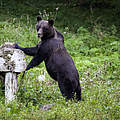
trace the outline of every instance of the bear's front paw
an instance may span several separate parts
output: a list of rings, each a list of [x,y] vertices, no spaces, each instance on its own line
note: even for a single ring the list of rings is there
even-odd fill
[[[19,46],[15,43],[14,42],[13,48],[19,49],[18,48]]]

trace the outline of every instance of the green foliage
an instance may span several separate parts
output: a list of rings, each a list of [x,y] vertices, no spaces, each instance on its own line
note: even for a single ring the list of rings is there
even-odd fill
[[[18,1],[10,0],[2,0],[0,3],[0,21],[0,45],[6,42],[15,42],[24,47],[29,46],[34,46],[40,41],[36,36],[35,23],[36,25],[36,17],[39,13],[44,19],[53,18],[55,21],[55,25],[59,31],[63,33],[65,37],[65,45],[68,51],[74,60],[76,66],[79,72],[81,86],[82,88],[82,96],[83,100],[78,102],[72,101],[65,102],[65,100],[62,96],[59,90],[57,82],[51,79],[47,72],[46,73],[44,62],[37,67],[27,71],[23,80],[21,80],[22,72],[18,77],[18,87],[19,89],[16,95],[18,97],[8,105],[4,105],[4,95],[2,82],[0,80],[0,119],[4,119],[11,120],[15,119],[22,120],[30,119],[41,120],[93,120],[120,120],[120,53],[120,44],[119,19],[120,17],[118,8],[103,9],[95,8],[84,8],[74,7],[74,3],[71,8],[70,6],[66,6],[66,1],[50,1],[46,0],[42,1],[34,0],[29,1],[29,0],[24,1],[22,0]],[[41,108],[47,104],[53,104],[48,111]],[[45,81],[39,81],[39,75],[45,74]],[[32,57],[26,56],[27,62],[29,63]],[[109,2],[108,0],[105,2]]]

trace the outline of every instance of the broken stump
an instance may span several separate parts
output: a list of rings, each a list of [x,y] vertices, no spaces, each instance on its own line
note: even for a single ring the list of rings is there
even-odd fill
[[[15,98],[15,94],[17,90],[17,76],[19,73],[24,71],[26,67],[26,62],[25,57],[23,51],[14,48],[14,43],[7,43],[9,42],[6,43],[1,46],[0,47],[0,80],[4,81],[5,85],[5,95],[6,101],[4,102],[8,103],[8,102],[13,100]]]

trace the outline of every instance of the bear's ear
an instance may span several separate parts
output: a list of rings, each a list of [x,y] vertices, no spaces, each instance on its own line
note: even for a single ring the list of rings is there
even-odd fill
[[[54,22],[54,20],[48,20],[48,24],[51,26],[53,26]]]
[[[37,22],[41,21],[43,19],[39,16],[37,16]]]

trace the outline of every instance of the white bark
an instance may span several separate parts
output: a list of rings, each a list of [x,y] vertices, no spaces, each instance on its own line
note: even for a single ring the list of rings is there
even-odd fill
[[[0,71],[4,71],[5,72],[10,71],[19,72],[23,72],[25,70],[26,66],[26,62],[25,57],[23,51],[19,50],[20,49],[7,48],[4,48],[0,49],[1,52],[0,57]]]
[[[24,71],[26,67],[26,62],[25,57],[23,51],[14,48],[14,43],[5,43],[4,45],[0,46],[0,73],[5,73],[5,95],[6,101],[4,102],[8,103],[8,102],[13,100],[15,98],[15,94],[17,90],[17,74]]]
[[[5,96],[6,100],[5,103],[7,103],[15,99],[15,94],[17,90],[17,74],[16,73],[8,72],[7,74],[6,72],[5,79]]]

